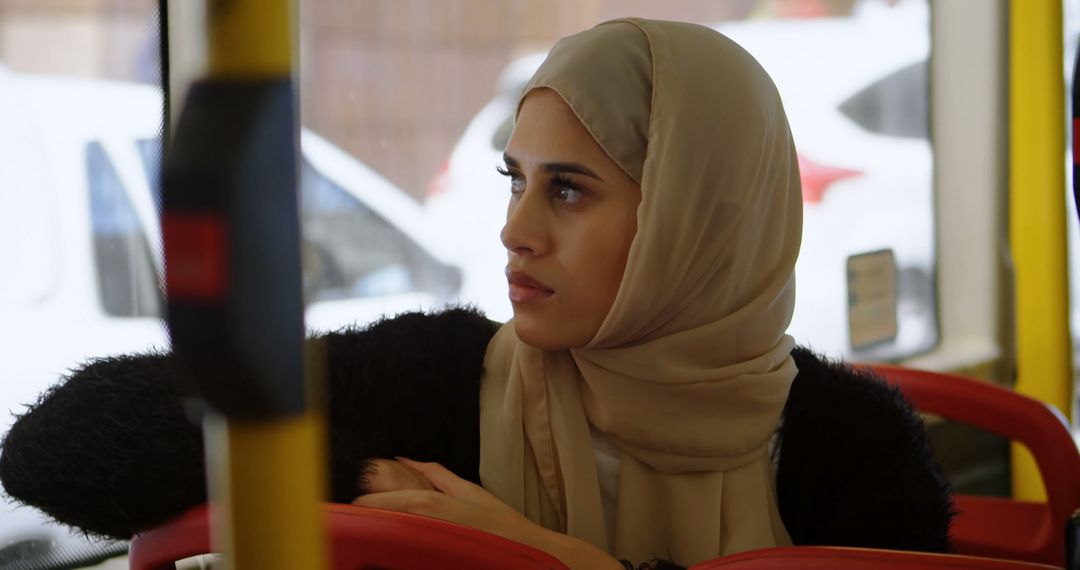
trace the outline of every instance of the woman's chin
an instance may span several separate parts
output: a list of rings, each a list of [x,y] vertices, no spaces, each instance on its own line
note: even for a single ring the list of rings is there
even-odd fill
[[[564,322],[555,323],[547,319],[541,319],[524,311],[515,310],[514,325],[516,334],[521,341],[530,346],[543,350],[562,350],[584,346],[592,336],[579,334]],[[587,336],[583,340],[577,337]]]

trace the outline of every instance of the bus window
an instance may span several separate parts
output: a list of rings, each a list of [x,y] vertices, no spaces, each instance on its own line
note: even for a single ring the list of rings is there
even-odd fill
[[[425,291],[444,297],[456,292],[460,278],[457,270],[441,263],[401,229],[396,227],[339,185],[318,171],[305,159],[301,169],[301,214],[303,227],[305,296],[309,301],[347,297],[367,297]]]
[[[607,19],[629,15],[698,22],[731,36],[760,60],[780,88],[799,149],[805,200],[803,253],[797,269],[798,303],[791,330],[797,341],[833,355],[894,359],[925,351],[937,341],[930,141],[926,135],[926,67],[930,54],[928,0],[743,0],[727,2],[477,2],[369,0],[307,0],[298,3],[305,289],[310,327],[331,328],[407,309],[453,301],[473,303],[495,320],[511,317],[503,270],[506,255],[498,238],[508,198],[507,182],[494,172],[512,128],[517,95],[555,40]],[[17,89],[30,108],[0,107],[0,149],[10,161],[11,140],[40,141],[41,161],[21,184],[45,188],[38,201],[25,207],[27,227],[51,232],[46,240],[3,239],[4,275],[15,271],[31,294],[18,296],[18,319],[0,319],[0,342],[26,350],[0,350],[0,411],[17,413],[70,368],[86,358],[169,346],[159,317],[157,237],[144,212],[160,206],[159,175],[162,117],[156,3],[125,0],[61,0],[47,3],[15,2],[0,9],[0,102]],[[848,265],[852,258],[881,251],[894,267],[895,301],[883,307],[896,315],[896,331],[853,343]],[[0,506],[0,550],[15,539],[57,540],[67,535],[27,509]],[[143,181],[131,185],[130,159],[141,160]],[[122,159],[112,152],[122,146],[132,155]],[[13,124],[25,134],[11,139]],[[3,184],[0,204],[10,204]]]
[[[312,134],[305,132],[301,140],[300,198],[304,295],[309,304],[322,304],[320,312],[334,312],[332,301],[357,298],[374,299],[406,295],[414,302],[429,304],[443,301],[455,293],[460,281],[460,271],[432,255],[429,244],[425,244],[418,207],[396,194],[400,192],[381,177]],[[136,140],[136,147],[156,205],[160,210],[160,192],[156,190],[160,173],[160,138]],[[339,325],[376,318],[383,307],[392,313],[393,307],[376,304],[358,316],[355,303],[337,307],[340,318]],[[332,175],[314,165],[314,160],[335,171]],[[320,320],[320,329],[335,325]]]
[[[840,110],[844,115],[869,132],[879,135],[929,140],[928,61],[921,61],[898,70],[868,86],[840,105]]]
[[[138,158],[115,152],[131,142],[160,136],[163,121],[157,45],[159,38],[155,1],[94,0],[89,2],[5,3],[0,12],[0,170],[0,201],[5,219],[0,246],[0,271],[6,283],[0,287],[4,315],[0,322],[0,432],[6,433],[15,416],[72,368],[90,358],[167,347],[169,342],[160,317],[162,306],[156,271],[157,228],[149,225],[153,218],[146,186],[139,182]],[[126,544],[88,540],[84,535],[49,523],[41,513],[6,502],[0,506],[0,566],[40,568],[96,562],[126,552]]]
[[[610,18],[631,15],[698,22],[730,36],[756,57],[775,80],[786,105],[800,157],[805,200],[803,248],[797,271],[798,300],[791,330],[797,341],[833,355],[871,359],[897,359],[927,351],[937,343],[932,155],[928,129],[929,6],[927,0],[749,0],[741,2],[599,3],[588,4],[520,2],[494,9],[487,4],[430,3],[422,10],[391,2],[372,1],[348,10],[333,0],[301,4],[302,123],[380,173],[423,208],[435,240],[433,254],[460,269],[461,283],[455,298],[478,306],[496,321],[511,318],[503,270],[507,258],[499,238],[508,198],[507,182],[494,171],[512,130],[518,94],[556,39]],[[895,298],[881,307],[897,321],[892,330],[868,336],[859,330],[858,307],[847,269],[849,258],[887,249],[894,264]]]
[[[160,296],[155,271],[146,237],[125,188],[101,144],[95,141],[88,144],[86,150],[86,162],[95,267],[100,301],[105,312],[112,316],[160,316]]]

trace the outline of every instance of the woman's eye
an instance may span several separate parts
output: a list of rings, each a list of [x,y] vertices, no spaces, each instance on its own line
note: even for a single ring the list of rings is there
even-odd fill
[[[584,196],[584,192],[572,187],[563,185],[559,185],[554,188],[556,199],[567,204],[573,205],[581,201]]]
[[[513,195],[518,195],[524,191],[524,187],[525,185],[523,177],[516,173],[511,172],[501,166],[497,166],[496,171],[500,174],[510,179],[511,193]]]
[[[519,176],[511,175],[510,180],[511,193],[515,195],[521,194],[525,188],[525,183],[523,178]]]
[[[574,205],[578,203],[585,197],[586,193],[571,181],[567,178],[560,175],[556,175],[552,179],[551,183],[553,196],[559,202],[566,205]]]

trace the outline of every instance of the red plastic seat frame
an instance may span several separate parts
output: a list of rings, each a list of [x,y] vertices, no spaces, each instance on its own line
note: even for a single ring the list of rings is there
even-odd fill
[[[383,510],[327,503],[322,506],[331,546],[332,569],[388,568],[493,569],[566,569],[565,565],[546,553],[494,535],[431,518]],[[690,570],[750,570],[782,568],[796,570],[849,570],[860,569],[895,570],[926,569],[953,570],[963,568],[979,570],[1043,570],[1054,567],[1029,562],[954,555],[836,547],[786,547],[757,550],[714,559],[694,565]],[[130,570],[172,570],[174,561],[211,552],[209,510],[205,505],[193,509],[170,522],[135,537],[130,543]]]
[[[999,498],[956,495],[958,516],[954,519],[951,534],[958,552],[962,554],[1038,562],[1060,566],[1064,565],[1066,521],[1080,505],[1080,452],[1070,434],[1067,422],[1055,408],[1031,398],[986,382],[950,374],[917,370],[891,365],[866,365],[869,369],[899,387],[917,409],[991,432],[1023,444],[1035,457],[1047,494],[1047,503],[1041,503]]]
[[[1043,570],[1055,567],[1036,563],[948,554],[925,553],[870,549],[829,547],[784,547],[751,551],[714,559],[694,566],[690,570],[772,570],[779,569],[802,570],[914,570],[919,569],[956,570],[963,569],[986,570]]]
[[[551,555],[533,548],[495,535],[428,517],[348,505],[326,503],[321,506],[328,536],[331,567],[336,569],[385,568],[441,568],[452,569],[517,568],[533,570],[548,569],[566,569],[565,565]],[[169,522],[134,537],[130,544],[129,561],[131,570],[173,570],[175,561],[211,552],[209,507],[202,505]]]

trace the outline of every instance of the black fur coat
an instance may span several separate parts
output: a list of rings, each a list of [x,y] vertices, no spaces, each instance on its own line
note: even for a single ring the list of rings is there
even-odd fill
[[[57,520],[92,534],[125,539],[206,500],[202,439],[190,402],[178,388],[177,369],[168,354],[143,354],[100,359],[90,362],[45,393],[18,418],[0,446],[0,481],[9,497],[42,510]],[[799,369],[778,432],[776,484],[781,517],[795,544],[870,547],[926,551],[947,551],[952,492],[929,448],[921,421],[897,390],[870,376],[797,347],[793,354]],[[441,463],[464,478],[479,482],[479,389],[485,348],[498,325],[467,309],[453,309],[434,314],[409,313],[359,329],[323,335],[308,342],[324,343],[328,361],[331,501],[346,503],[363,491],[359,479],[369,458],[401,456]]]

